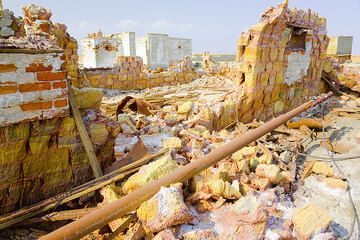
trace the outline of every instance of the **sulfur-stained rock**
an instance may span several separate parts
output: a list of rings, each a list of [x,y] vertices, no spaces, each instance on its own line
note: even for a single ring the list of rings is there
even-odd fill
[[[118,193],[118,191],[115,185],[113,184],[101,188],[100,193],[103,197],[103,202],[99,204],[99,206],[103,206],[111,203],[121,198],[121,197]],[[114,231],[126,221],[129,216],[124,216],[124,217],[117,219],[113,221],[108,224],[111,230]]]
[[[183,197],[181,191],[181,185],[175,185],[168,187],[161,187],[160,191],[154,196],[149,200],[145,202],[138,208],[137,213],[138,217],[143,224],[144,229],[148,232],[158,232],[167,228],[171,226],[176,225],[187,223],[191,221],[191,217],[190,212],[183,200]]]
[[[196,192],[202,192],[208,194],[218,197],[223,197],[227,199],[237,199],[241,197],[240,189],[240,185],[238,181],[234,180],[231,185],[229,181],[228,183],[229,178],[229,174],[226,172],[222,172],[218,171],[214,173],[209,169],[199,174],[201,175],[196,175],[193,179],[193,187]]]
[[[136,223],[131,223],[128,230],[127,230],[126,234],[124,238],[124,240],[136,240],[143,239],[146,235],[146,233],[141,223],[139,222],[134,222]]]
[[[66,117],[62,120],[58,136],[58,147],[69,147],[73,148],[77,146],[77,144],[80,140],[81,139],[77,138],[78,132],[77,132],[75,123],[74,118],[70,117]]]
[[[90,135],[92,143],[98,145],[103,145],[106,141],[109,134],[108,130],[106,127],[105,123],[100,123],[102,122],[96,123],[97,122],[90,124]]]
[[[170,229],[166,229],[162,231],[157,234],[153,239],[154,240],[177,240],[177,239],[174,234],[172,230]]]
[[[167,114],[164,118],[166,124],[170,126],[175,126],[179,121],[178,115],[176,114]]]
[[[174,150],[178,151],[180,150],[182,146],[181,139],[180,139],[177,137],[173,137],[165,139],[162,142],[163,148],[176,149]]]
[[[212,194],[213,195],[220,197],[221,196],[227,199],[237,199],[241,197],[239,182],[236,180],[234,180],[231,185],[228,181],[225,181],[221,179],[211,179],[207,181],[206,182],[206,187],[208,188],[208,192]]]
[[[347,191],[349,186],[347,182],[340,179],[330,178],[325,178],[321,180],[325,185],[326,186],[333,189],[338,190],[345,192]]]
[[[256,158],[257,161],[262,164],[271,164],[273,159],[272,156],[272,154],[270,153],[265,153],[259,157]]]
[[[316,162],[312,168],[312,171],[317,174],[322,174],[328,177],[330,177],[334,175],[334,170],[327,164],[323,162]]]
[[[150,182],[158,179],[166,175],[176,169],[178,166],[174,160],[172,159],[170,155],[166,155],[155,161],[141,167],[139,171],[133,175],[124,183],[122,187],[122,191],[126,194],[131,192],[141,187]]]
[[[48,144],[50,139],[50,135],[42,135],[40,136],[34,136],[30,137],[29,142],[30,150],[32,154],[39,154],[43,151],[46,151],[48,148]]]
[[[292,216],[292,221],[294,225],[294,229],[296,233],[298,239],[309,239],[317,233],[324,232],[329,226],[332,220],[331,216],[325,211],[321,208],[313,204],[310,204],[306,206],[295,210]]]
[[[272,164],[259,164],[256,168],[256,175],[260,177],[267,178],[273,183],[277,184],[278,183],[283,180],[283,177],[280,170],[279,166]]]
[[[178,114],[182,114],[186,115],[190,113],[193,107],[193,103],[191,101],[187,101],[185,102],[181,105],[178,108],[177,114],[178,112]]]
[[[332,64],[330,62],[326,61],[324,61],[324,63],[323,68],[324,72],[329,73],[332,71]]]
[[[257,147],[245,147],[241,149],[233,154],[232,154],[231,158],[235,160],[241,160],[252,157],[256,156],[258,149]]]
[[[210,213],[208,212],[201,214],[190,224],[182,225],[179,230],[179,234],[180,239],[255,239],[264,239],[264,235],[268,219],[268,213],[265,211],[263,206],[258,203],[255,196],[249,194],[248,196],[241,198],[233,204],[224,205],[217,209],[215,209]]]
[[[93,108],[98,107],[101,103],[103,96],[103,92],[101,89],[95,88],[80,88],[82,89],[73,88],[74,92],[75,100],[77,104],[78,108],[82,109]]]
[[[260,189],[258,190],[263,191],[270,187],[271,183],[269,179],[267,178],[259,177],[255,177],[257,178],[252,179],[251,184],[252,187],[256,189]]]

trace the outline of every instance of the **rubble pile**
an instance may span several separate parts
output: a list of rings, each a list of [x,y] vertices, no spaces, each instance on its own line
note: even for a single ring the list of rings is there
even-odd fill
[[[51,196],[65,191],[87,181],[92,177],[92,173],[88,158],[76,127],[73,117],[68,116],[53,119],[19,123],[0,128],[0,171],[2,177],[0,195],[1,214],[7,213],[24,206],[36,203]],[[75,95],[83,114],[83,120],[89,132],[100,162],[104,167],[109,165],[113,160],[114,137],[120,132],[120,124],[106,117],[97,109],[102,97],[102,92],[97,89],[82,89],[79,94],[76,90]]]
[[[286,239],[290,238],[307,239],[326,236],[330,239],[334,238],[338,233],[330,228],[333,219],[321,205],[309,205],[295,206],[290,197],[304,179],[316,176],[321,179],[324,188],[345,193],[348,189],[347,182],[342,180],[338,172],[327,163],[320,161],[307,165],[301,165],[301,142],[308,141],[313,132],[306,126],[316,130],[316,126],[309,124],[298,126],[292,129],[285,126],[281,127],[250,145],[240,150],[211,168],[198,174],[181,188],[179,185],[161,189],[157,195],[142,204],[137,211],[138,220],[144,230],[144,235],[167,239],[224,239],[232,237],[239,239]],[[122,129],[115,142],[115,150],[118,166],[120,162],[128,161],[130,152],[140,140],[151,154],[169,148],[171,152],[142,167],[139,171],[120,184],[117,190],[120,194],[127,194],[155,180],[159,179],[182,165],[194,161],[251,129],[259,126],[263,123],[257,121],[247,124],[238,123],[223,129],[209,130],[205,121],[193,121],[194,115],[201,107],[201,94],[198,100],[191,101],[185,100],[164,106],[149,116],[128,109],[117,117]],[[146,98],[146,91],[136,96]],[[310,112],[307,117],[319,114]],[[172,95],[182,95],[178,88],[178,92]],[[168,206],[172,207],[168,210],[164,210]],[[188,88],[183,84],[184,91]],[[171,91],[171,87],[164,88]],[[306,172],[306,178],[302,177]]]
[[[332,59],[331,57],[327,58],[324,67],[324,71],[327,75],[328,73],[329,78],[333,81],[339,86],[344,86],[352,90],[353,91],[360,93],[360,88],[359,90],[360,82],[360,66],[359,64],[350,62],[351,63],[339,63],[336,59]]]

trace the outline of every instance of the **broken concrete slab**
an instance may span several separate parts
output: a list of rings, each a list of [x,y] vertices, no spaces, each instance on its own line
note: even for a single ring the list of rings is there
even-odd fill
[[[138,217],[143,224],[144,229],[148,232],[158,232],[175,225],[184,224],[190,222],[192,218],[190,212],[188,208],[185,204],[183,200],[182,192],[181,188],[182,184],[178,185],[174,185],[169,187],[161,187],[160,191],[153,197],[149,200],[145,202],[138,208],[137,213]]]
[[[122,191],[126,194],[131,192],[141,187],[150,182],[158,179],[162,177],[175,170],[178,166],[169,154],[167,154],[153,162],[150,163],[141,167],[138,172],[131,176],[129,178],[122,186]]]
[[[303,207],[295,210],[292,216],[292,221],[294,225],[294,229],[296,233],[296,236],[300,239],[309,239],[316,234],[319,233],[325,232],[329,226],[332,220],[332,218],[326,211],[319,207],[313,204],[308,205]]]
[[[325,184],[325,186],[335,190],[338,190],[342,192],[346,192],[348,190],[349,186],[349,184],[347,182],[340,179],[330,178],[324,178],[320,181]]]
[[[316,162],[315,163],[312,168],[312,171],[317,174],[321,174],[326,176],[329,177],[333,176],[335,172],[328,164],[324,162],[318,162],[320,161]]]
[[[283,177],[280,170],[279,166],[272,164],[259,164],[256,168],[256,175],[260,177],[267,178],[273,183],[276,184],[283,180]]]

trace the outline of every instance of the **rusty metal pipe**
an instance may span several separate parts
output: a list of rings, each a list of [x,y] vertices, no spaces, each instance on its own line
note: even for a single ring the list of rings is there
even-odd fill
[[[161,186],[168,186],[172,183],[179,182],[183,182],[193,177],[200,172],[212,166],[218,162],[234,153],[247,145],[283,124],[295,116],[332,96],[333,92],[329,92],[294,109],[270,121],[255,129],[248,132],[243,135],[236,138],[230,142],[204,156],[199,159],[179,168],[165,176],[142,187],[130,193],[118,200],[112,203],[94,211],[89,214],[42,237],[41,240],[74,239],[78,239],[98,229],[112,221],[119,218],[128,213],[135,210],[144,202],[148,200],[158,192]]]

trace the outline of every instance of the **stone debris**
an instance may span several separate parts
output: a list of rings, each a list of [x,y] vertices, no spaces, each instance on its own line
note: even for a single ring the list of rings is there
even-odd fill
[[[292,216],[292,221],[294,225],[294,229],[298,238],[301,239],[309,239],[316,234],[325,232],[329,226],[332,220],[331,216],[324,210],[317,206],[313,204],[308,205],[303,207],[295,210]]]
[[[154,240],[177,240],[177,239],[174,234],[172,230],[168,229],[166,229],[162,231],[157,234],[153,239]]]
[[[158,179],[162,177],[176,169],[178,166],[175,161],[174,161],[170,155],[166,155],[155,161],[141,167],[139,171],[130,177],[122,186],[122,192],[125,194],[129,193],[141,187],[150,182]]]
[[[326,176],[328,177],[332,177],[334,175],[335,171],[327,164],[323,162],[316,162],[312,168],[312,171],[317,174],[321,174]]]
[[[140,220],[143,224],[144,229],[148,232],[158,232],[170,227],[174,225],[178,225],[187,223],[191,221],[191,215],[189,210],[187,206],[185,205],[181,191],[181,184],[176,186],[171,186],[167,188],[163,187],[160,190],[156,195],[149,200],[145,202],[139,207],[137,211],[137,215]]]
[[[335,190],[339,190],[343,192],[345,192],[347,191],[349,187],[348,183],[340,179],[330,178],[324,178],[320,181],[326,185],[324,186],[331,188]]]

